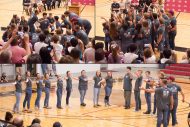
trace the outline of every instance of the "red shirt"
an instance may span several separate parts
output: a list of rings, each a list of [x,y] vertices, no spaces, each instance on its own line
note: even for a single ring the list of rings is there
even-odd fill
[[[26,57],[26,50],[25,49],[18,46],[11,46],[10,51],[11,49],[12,54],[11,61],[12,59],[12,63],[18,63],[25,55]]]

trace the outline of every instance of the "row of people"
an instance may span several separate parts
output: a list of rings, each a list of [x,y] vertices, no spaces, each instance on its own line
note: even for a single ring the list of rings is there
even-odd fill
[[[177,123],[177,119],[176,116],[178,104],[178,92],[180,92],[182,96],[182,101],[185,102],[185,98],[183,93],[181,87],[174,82],[175,78],[170,76],[166,78],[163,72],[159,73],[158,79],[155,79],[150,76],[150,71],[145,72],[146,77],[144,79],[142,75],[144,71],[138,70],[134,75],[131,71],[131,67],[127,67],[125,76],[123,78],[123,88],[124,92],[125,106],[124,104],[125,109],[131,109],[131,98],[133,86],[132,84],[132,80],[135,79],[134,91],[135,103],[135,111],[137,112],[141,110],[141,102],[140,91],[145,91],[145,98],[147,105],[147,111],[143,114],[150,114],[152,110],[151,105],[151,93],[155,93],[154,96],[154,107],[153,114],[156,114],[157,109],[157,126],[160,127],[163,121],[164,126],[168,126],[170,115],[171,112],[172,116],[172,124],[174,127]],[[112,75],[111,71],[107,72],[107,77],[103,78],[100,71],[97,71],[93,79],[88,78],[84,69],[79,77],[73,77],[70,71],[67,70],[66,77],[62,78],[59,74],[57,77],[57,88],[56,92],[57,98],[57,105],[56,105],[58,109],[62,109],[62,97],[64,89],[63,80],[66,80],[66,105],[69,105],[69,100],[73,87],[72,79],[79,81],[78,85],[78,89],[80,94],[80,106],[87,106],[84,100],[87,91],[89,82],[94,81],[94,95],[93,99],[94,107],[100,107],[99,100],[101,86],[104,86],[105,92],[105,96],[104,100],[105,106],[110,106],[110,98],[112,91],[113,85],[115,81]],[[45,73],[44,79],[42,79],[38,72],[36,80],[37,90],[37,97],[35,103],[36,109],[40,109],[40,101],[43,89],[45,90],[44,108],[50,109],[49,103],[51,87],[51,82],[49,79],[49,75]],[[30,108],[30,104],[32,93],[32,81],[30,77],[30,72],[26,72],[26,83],[25,98],[23,104],[23,111],[31,112]],[[17,75],[15,84],[16,90],[16,102],[13,109],[14,112],[19,112],[19,108],[20,100],[22,92],[22,87],[21,76]],[[142,86],[144,80],[146,83],[146,87]],[[27,102],[27,109],[25,108]]]

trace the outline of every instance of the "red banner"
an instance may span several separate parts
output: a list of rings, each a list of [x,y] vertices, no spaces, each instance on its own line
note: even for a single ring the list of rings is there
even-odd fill
[[[165,10],[174,10],[178,12],[190,12],[190,0],[165,0]]]
[[[94,6],[95,4],[95,0],[71,0],[72,5],[73,4],[77,4],[88,5]]]

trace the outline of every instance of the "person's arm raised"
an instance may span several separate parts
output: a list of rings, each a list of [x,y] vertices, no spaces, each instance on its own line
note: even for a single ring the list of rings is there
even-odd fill
[[[13,30],[11,38],[10,38],[2,48],[1,50],[0,48],[0,52],[1,52],[7,49],[10,45],[10,44],[17,35],[17,29]]]

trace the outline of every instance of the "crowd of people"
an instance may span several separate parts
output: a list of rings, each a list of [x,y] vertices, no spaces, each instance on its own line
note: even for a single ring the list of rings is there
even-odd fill
[[[2,39],[3,41],[0,42],[0,63],[18,63],[16,64],[25,63],[95,63],[95,48],[94,50],[95,40],[93,39],[89,39],[89,34],[91,30],[92,26],[90,21],[86,19],[81,18],[76,14],[70,11],[66,11],[60,16],[54,15],[51,13],[47,14],[44,10],[42,13],[43,17],[39,18],[40,9],[34,7],[34,9],[30,9],[31,13],[28,20],[23,16],[19,17],[14,14],[6,30],[3,34]]]
[[[23,118],[21,117],[15,116],[15,118],[11,112],[6,112],[5,117],[5,119],[4,120],[0,120],[0,127],[24,127],[25,124]],[[37,118],[34,118],[31,123],[32,124],[26,127],[43,127],[41,124],[41,120]],[[59,122],[54,122],[52,126],[53,127],[62,127],[62,124]]]
[[[159,72],[157,78],[153,78],[150,71],[142,72],[144,71],[140,69],[133,73],[131,67],[127,67],[126,72],[122,79],[123,83],[123,93],[125,102],[124,107],[126,110],[131,108],[131,97],[134,90],[135,112],[139,112],[141,109],[141,91],[144,91],[145,95],[146,105],[147,103],[147,109],[143,114],[152,114],[157,116],[157,127],[160,127],[162,123],[166,127],[167,127],[169,123],[170,117],[172,118],[172,126],[174,126],[178,123],[176,115],[178,106],[178,93],[181,93],[182,97],[182,102],[185,102],[185,97],[181,88],[175,81],[175,77],[171,76],[166,76],[163,72]],[[88,89],[90,83],[93,82],[93,100],[94,108],[100,107],[99,99],[100,93],[101,88],[104,88],[105,92],[104,103],[106,108],[107,107],[111,106],[110,99],[112,92],[112,88],[114,87],[114,83],[120,78],[116,77],[113,77],[111,71],[108,71],[106,77],[101,77],[101,71],[97,70],[93,78],[89,78],[85,70],[82,70],[80,76],[74,77],[70,71],[67,71],[64,77],[57,75],[57,81],[56,90],[57,100],[56,107],[59,109],[63,109],[62,104],[62,99],[63,91],[66,91],[66,106],[70,106],[69,100],[71,95],[73,91],[73,80],[78,80],[78,88],[80,96],[80,106],[85,107],[86,105],[85,100],[85,96]],[[20,113],[20,105],[21,97],[23,89],[22,90],[23,83],[27,84],[26,85],[25,93],[25,97],[23,103],[23,112],[27,113],[31,113],[32,111],[30,107],[31,98],[32,94],[32,86],[33,84],[30,76],[30,72],[28,70],[26,73],[26,78],[24,82],[23,82],[20,74],[16,75],[15,87],[16,103],[14,104],[13,111],[15,113]],[[52,82],[49,78],[49,74],[45,73],[43,78],[38,72],[36,75],[35,83],[37,88],[37,94],[35,102],[35,110],[40,111],[41,108],[40,103],[43,92],[45,92],[44,104],[43,108],[47,109],[51,109],[49,102],[51,94],[50,93],[52,86]],[[152,101],[151,97],[154,92],[154,107],[152,108]],[[143,73],[146,73],[144,78]],[[143,82],[145,82],[145,88]],[[133,81],[134,79],[134,85]]]
[[[111,6],[111,16],[108,20],[104,17],[100,17],[106,21],[102,24],[105,37],[104,41],[105,47],[104,51],[104,46],[99,48],[96,52],[101,58],[100,62],[103,63],[190,63],[190,50],[188,49],[185,55],[182,59],[177,59],[177,54],[175,51],[175,39],[177,32],[177,20],[175,14],[173,10],[164,10],[163,5],[165,3],[160,0],[158,5],[152,0],[139,0],[139,4],[134,4],[129,0],[118,2],[114,0]]]

